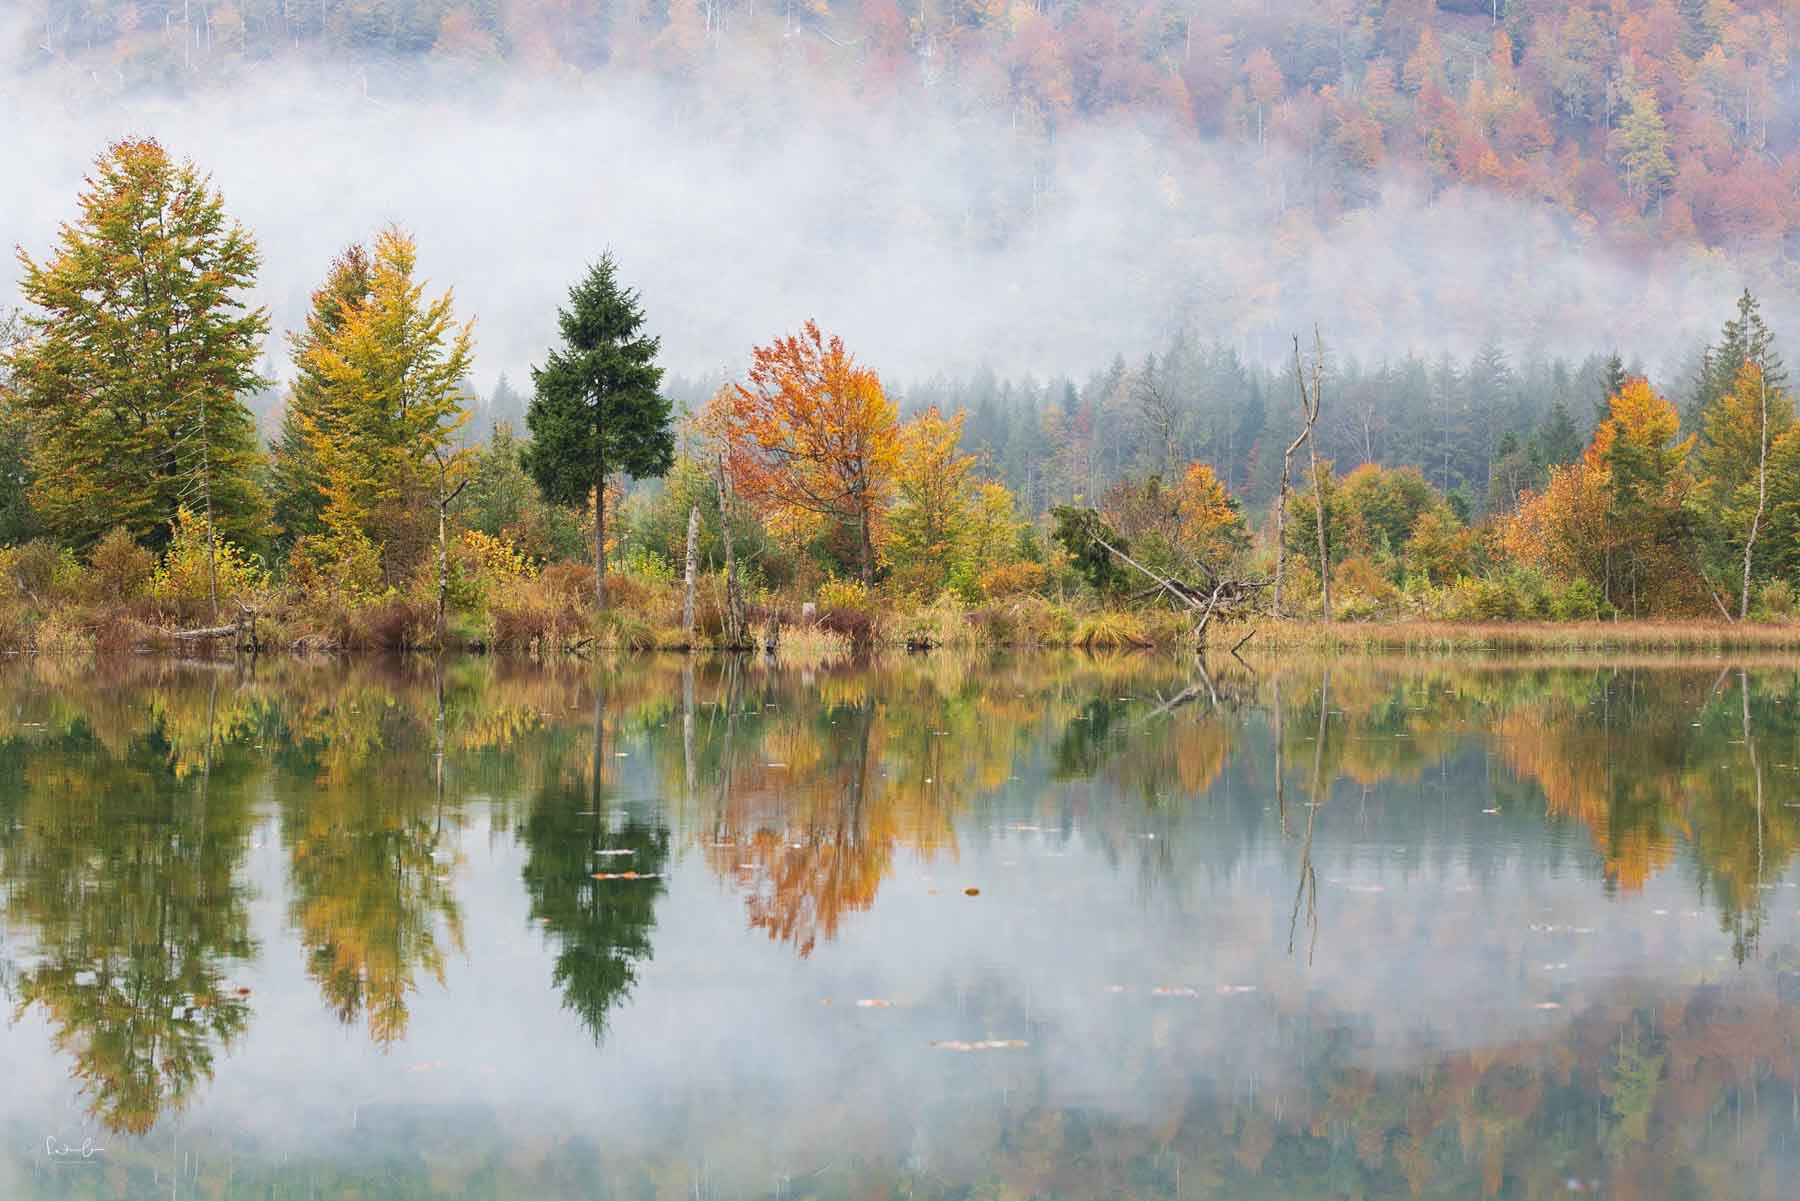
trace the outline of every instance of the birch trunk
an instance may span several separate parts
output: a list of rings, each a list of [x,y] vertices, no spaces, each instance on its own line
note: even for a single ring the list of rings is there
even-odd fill
[[[699,526],[699,516],[698,505],[690,507],[686,544],[684,601],[682,615],[682,629],[685,641],[691,646],[693,642],[695,622],[695,594],[697,567],[697,546]]]

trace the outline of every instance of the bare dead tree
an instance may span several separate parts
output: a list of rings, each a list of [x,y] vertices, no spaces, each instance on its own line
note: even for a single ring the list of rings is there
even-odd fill
[[[1298,341],[1296,336],[1296,369],[1307,436],[1307,444],[1315,492],[1316,526],[1321,589],[1322,619],[1329,623],[1332,619],[1326,509],[1324,481],[1320,471],[1313,429],[1319,416],[1324,355],[1321,336],[1315,326],[1315,352],[1312,367],[1312,384],[1309,396],[1304,377],[1300,372]]]
[[[1175,471],[1176,451],[1175,431],[1178,419],[1178,405],[1169,381],[1166,362],[1160,374],[1152,357],[1134,377],[1132,392],[1139,408],[1162,448],[1162,470],[1165,480],[1172,480]]]
[[[1276,618],[1282,616],[1283,588],[1285,577],[1285,537],[1288,501],[1291,493],[1291,468],[1293,454],[1304,444],[1310,444],[1313,428],[1318,416],[1316,382],[1309,402],[1301,359],[1298,338],[1295,334],[1294,341],[1296,378],[1299,383],[1303,423],[1300,433],[1284,449],[1276,510],[1276,560],[1271,607]]]
[[[699,509],[697,504],[690,507],[686,544],[684,601],[682,615],[682,628],[684,639],[691,647],[694,641],[695,623],[695,592],[697,568],[697,548],[699,525]]]
[[[716,461],[716,481],[719,497],[721,519],[720,523],[725,554],[726,568],[725,601],[723,618],[725,647],[732,649],[742,649],[749,644],[742,598],[737,575],[737,566],[731,527],[732,494],[722,455]]]

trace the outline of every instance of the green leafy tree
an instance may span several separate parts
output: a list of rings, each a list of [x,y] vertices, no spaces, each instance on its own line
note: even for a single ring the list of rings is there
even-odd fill
[[[1130,553],[1129,542],[1104,521],[1094,509],[1058,505],[1051,510],[1054,523],[1052,538],[1069,554],[1072,564],[1093,588],[1100,591],[1122,588],[1129,582],[1128,572],[1117,563],[1108,547],[1122,553]]]
[[[544,366],[532,368],[535,391],[527,416],[533,442],[526,462],[545,497],[553,503],[580,505],[592,495],[595,508],[594,539],[595,595],[598,606],[605,608],[605,485],[609,473],[622,470],[638,478],[661,476],[672,467],[674,451],[670,401],[658,392],[663,372],[655,363],[661,340],[643,332],[644,316],[637,292],[621,285],[613,258],[605,254],[570,291],[569,304],[557,314],[563,345],[551,352]]]
[[[225,215],[222,198],[192,163],[175,163],[159,143],[148,139],[117,142],[100,157],[79,202],[80,215],[61,229],[55,254],[42,263],[21,251],[26,339],[5,357],[12,377],[9,393],[30,425],[30,505],[51,533],[84,546],[117,525],[157,545],[166,540],[179,508],[206,509],[219,531],[242,543],[257,544],[268,533],[268,505],[258,483],[260,456],[253,418],[240,397],[265,385],[254,368],[268,324],[264,309],[248,309],[240,296],[253,284],[260,256],[250,235]]]
[[[23,337],[23,327],[16,310],[0,309],[0,545],[19,545],[36,533],[27,500],[31,480],[28,457],[29,425],[10,394],[6,355]]]

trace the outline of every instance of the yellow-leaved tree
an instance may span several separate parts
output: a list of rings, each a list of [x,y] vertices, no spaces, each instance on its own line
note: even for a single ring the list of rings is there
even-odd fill
[[[961,452],[960,441],[965,415],[961,410],[946,419],[934,405],[910,420],[901,430],[894,479],[896,498],[887,522],[886,556],[902,585],[930,596],[942,589],[965,556],[967,540],[973,531],[975,505],[971,477],[976,458]]]
[[[295,362],[319,393],[300,417],[311,454],[327,543],[337,557],[352,558],[357,547],[371,545],[378,551],[384,578],[391,583],[417,564],[431,538],[432,517],[436,517],[441,566],[445,511],[466,479],[466,450],[458,445],[458,432],[468,418],[461,386],[472,362],[472,323],[455,320],[451,291],[428,301],[423,283],[415,281],[416,249],[413,237],[395,226],[378,233],[369,258],[366,293],[345,297],[336,328],[320,328],[295,346]]]

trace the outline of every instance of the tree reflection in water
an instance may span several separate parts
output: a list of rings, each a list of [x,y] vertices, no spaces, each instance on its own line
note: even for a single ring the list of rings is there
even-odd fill
[[[1258,992],[1230,1021],[1129,999],[1093,1054],[1108,1073],[1143,1082],[1153,1106],[1071,1101],[1056,1058],[1023,1052],[1000,1109],[966,1098],[928,1157],[874,1148],[819,1181],[820,1195],[1013,1196],[1567,1196],[1575,1185],[1615,1197],[1784,1196],[1769,1174],[1795,1162],[1800,1133],[1800,949],[1778,911],[1800,833],[1793,788],[1800,743],[1796,666],[1566,661],[1258,660],[1257,671],[1195,683],[1181,663],[1149,658],[928,656],[797,672],[752,662],[646,657],[559,669],[480,661],[379,665],[264,663],[254,672],[148,663],[88,673],[45,663],[11,668],[0,723],[0,895],[9,939],[3,981],[15,1015],[42,1019],[97,1120],[131,1135],[188,1106],[252,1031],[257,997],[244,989],[260,960],[296,955],[325,1010],[383,1048],[405,1042],[420,994],[467,952],[464,838],[480,822],[518,848],[523,898],[570,1022],[605,1051],[618,1016],[653,988],[646,973],[671,899],[715,887],[753,935],[814,966],[870,928],[886,887],[913,866],[1052,850],[1137,882],[1144,924],[1172,943],[1213,929],[1237,931],[1216,983]],[[1550,990],[1542,1022],[1502,1022],[1430,1009],[1435,954],[1469,944],[1492,948],[1496,994],[1543,970],[1524,934],[1490,928],[1495,912],[1517,913],[1514,873],[1555,855],[1546,871],[1584,874],[1596,906],[1658,886],[1688,889],[1718,926],[1723,965],[1684,976],[1622,973]],[[577,1196],[581,1170],[509,1156],[498,1137],[466,1156],[517,1195]],[[1414,956],[1416,997],[1385,996],[1325,967],[1360,952],[1371,980],[1391,979],[1382,958]],[[614,1180],[667,1190],[694,1184],[674,1160],[613,1161]],[[280,941],[251,936],[251,899],[259,889],[282,901]],[[1470,883],[1409,906],[1400,887],[1417,873]],[[275,879],[251,879],[250,853],[265,837],[284,866]],[[286,1168],[248,1164],[239,1177],[273,1188]],[[1553,960],[1568,931],[1533,934]],[[990,1003],[1025,1010],[998,978]],[[837,1113],[785,1118],[831,1128]]]

